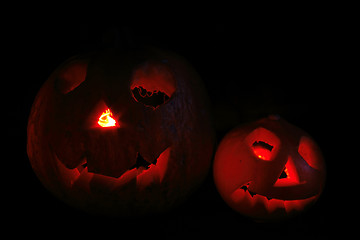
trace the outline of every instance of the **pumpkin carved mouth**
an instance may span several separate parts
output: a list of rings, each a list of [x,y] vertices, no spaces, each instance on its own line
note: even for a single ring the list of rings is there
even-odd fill
[[[136,162],[130,169],[136,168],[138,169],[142,167],[146,169],[148,169],[149,168],[151,164],[156,165],[157,161],[157,160],[156,158],[153,162],[149,162],[144,159],[139,152],[138,154],[137,152],[137,157]]]
[[[152,162],[147,161],[142,157],[140,153],[137,153],[137,157],[136,162],[129,170],[136,169],[139,171],[142,171],[150,168],[152,166],[150,165],[155,165],[156,167],[157,159],[156,159]],[[80,174],[85,168],[87,168],[88,163],[85,157],[84,160],[77,168]]]
[[[61,172],[68,174],[63,174],[68,178],[67,181],[71,186],[76,185],[81,185],[85,182],[89,182],[93,179],[96,179],[98,181],[108,181],[113,189],[120,186],[125,185],[129,182],[134,180],[141,183],[138,185],[145,186],[149,185],[155,182],[161,183],[162,182],[166,172],[171,151],[171,147],[168,147],[155,159],[151,162],[143,158],[139,152],[137,155],[136,163],[120,176],[118,177],[113,177],[91,172],[88,169],[88,163],[85,157],[81,164],[74,169],[70,169],[65,166],[56,155],[56,163]]]
[[[269,197],[254,192],[249,189],[250,185],[251,185],[251,181],[242,185],[233,192],[231,196],[232,200],[237,203],[246,202],[250,204],[250,206],[258,206],[261,202],[261,205],[266,207],[266,208],[270,213],[276,210],[281,209],[289,213],[295,210],[302,210],[303,206],[304,206],[308,203],[312,202],[317,196],[317,195],[307,198],[303,199],[291,200],[287,200]]]

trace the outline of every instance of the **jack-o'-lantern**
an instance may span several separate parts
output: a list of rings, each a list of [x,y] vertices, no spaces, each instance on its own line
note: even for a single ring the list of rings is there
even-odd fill
[[[28,137],[27,152],[34,171],[47,189],[69,204],[92,213],[119,215],[136,215],[164,211],[181,202],[203,181],[209,169],[213,150],[214,134],[208,109],[208,100],[200,78],[192,67],[182,58],[174,54],[156,49],[150,48],[130,51],[110,50],[71,58],[54,71],[38,93],[32,108],[28,124]]]
[[[302,130],[277,116],[273,115],[267,118],[236,128],[228,133],[221,142],[215,156],[213,173],[216,186],[220,194],[226,203],[236,211],[257,220],[265,220],[282,219],[303,211],[318,199],[323,188],[325,180],[325,164],[319,148],[312,138]]]

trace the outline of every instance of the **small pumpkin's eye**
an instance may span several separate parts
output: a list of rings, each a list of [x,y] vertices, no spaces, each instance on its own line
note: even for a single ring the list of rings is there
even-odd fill
[[[259,158],[263,160],[268,161],[271,159],[273,146],[265,142],[261,141],[255,141],[252,145],[252,149],[255,155]]]
[[[280,146],[280,139],[272,132],[264,128],[260,127],[253,131],[246,137],[246,141],[248,144],[253,153],[258,159],[266,161],[270,161],[274,159],[277,154],[278,151]]]
[[[146,106],[155,109],[161,105],[168,102],[174,93],[176,89],[176,84],[174,76],[172,72],[168,66],[162,63],[154,62],[148,62],[136,69],[133,75],[132,80],[130,87],[131,92],[134,99],[138,102],[140,102]]]
[[[306,161],[309,166],[315,169],[321,169],[321,161],[318,160],[321,158],[320,150],[317,145],[311,138],[304,136],[302,136],[299,143],[298,152],[302,158]]]

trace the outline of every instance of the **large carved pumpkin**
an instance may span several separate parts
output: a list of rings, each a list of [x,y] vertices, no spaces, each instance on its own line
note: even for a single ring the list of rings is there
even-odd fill
[[[123,52],[112,50],[71,58],[55,70],[39,91],[32,108],[28,124],[28,137],[27,152],[34,171],[45,187],[67,203],[92,213],[100,213],[118,215],[133,215],[163,211],[183,201],[204,180],[209,168],[213,151],[214,135],[208,108],[208,100],[199,76],[182,58],[171,53],[155,49],[147,49]]]
[[[219,193],[228,205],[235,210],[245,215],[258,220],[266,220],[285,218],[301,212],[317,200],[324,186],[325,178],[325,164],[319,148],[312,138],[302,130],[275,115],[237,128],[228,133],[221,142],[216,153],[214,164],[214,180]]]

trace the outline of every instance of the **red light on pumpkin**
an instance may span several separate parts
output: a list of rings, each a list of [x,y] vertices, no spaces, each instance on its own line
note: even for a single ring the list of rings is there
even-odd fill
[[[112,119],[112,114],[109,108],[104,112],[103,112],[99,118],[98,123],[99,126],[104,127],[112,127],[116,126],[116,121],[113,117]]]
[[[267,149],[260,147],[254,147],[253,150],[255,155],[259,158],[263,160],[267,160],[266,161],[270,160],[271,154],[271,152]]]
[[[263,160],[267,161],[271,160],[272,154],[271,150],[275,147],[265,142],[261,141],[257,141],[253,143],[252,148],[254,154],[259,158]]]

